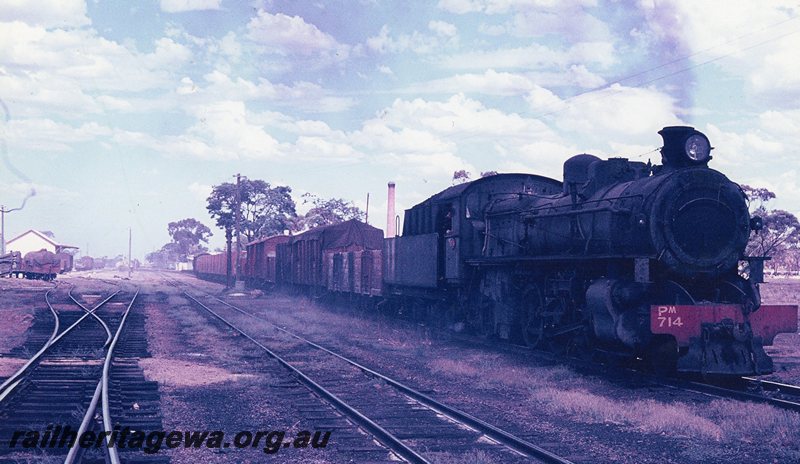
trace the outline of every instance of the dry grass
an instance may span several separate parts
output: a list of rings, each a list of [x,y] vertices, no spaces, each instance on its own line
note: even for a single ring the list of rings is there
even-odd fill
[[[645,400],[629,400],[613,399],[581,389],[563,389],[548,387],[532,390],[531,400],[557,414],[568,414],[575,420],[588,423],[608,423],[640,432],[660,434],[675,437],[686,438],[690,437],[707,439],[718,441],[723,439],[724,433],[722,427],[711,420],[700,416],[692,407],[682,403],[664,403],[649,399]]]
[[[719,423],[721,427],[726,440],[748,443],[759,443],[773,446],[798,448],[800,444],[800,414],[774,408],[768,405],[718,400],[704,408],[703,413]]]
[[[562,389],[548,387],[532,389],[531,401],[557,414],[567,414],[574,420],[587,423],[606,423],[644,433],[660,434],[671,437],[699,439],[725,443],[748,443],[779,447],[796,446],[800,441],[800,415],[768,406],[727,400],[717,400],[705,405],[691,405],[680,402],[667,403],[650,399],[642,400],[629,400],[602,396],[583,389]]]
[[[477,385],[486,388],[500,387],[525,388],[545,387],[561,383],[567,383],[574,386],[586,385],[588,381],[567,367],[563,366],[532,368],[518,365],[505,359],[502,354],[480,353],[467,355],[464,359],[437,358],[429,361],[428,366],[431,372],[455,379],[468,379]]]

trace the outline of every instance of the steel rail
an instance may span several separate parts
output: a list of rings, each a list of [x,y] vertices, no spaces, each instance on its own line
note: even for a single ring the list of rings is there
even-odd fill
[[[378,378],[400,391],[435,411],[455,421],[469,426],[498,442],[523,454],[549,463],[566,464],[571,464],[571,462],[540,447],[486,422],[464,411],[444,404],[419,391],[400,382],[375,371],[359,363],[314,342],[245,311],[215,296],[211,296],[216,300],[243,314],[268,324],[278,330],[313,347],[329,354],[347,363],[373,377]]]
[[[408,462],[420,464],[430,464],[428,460],[409,447],[399,439],[382,427],[342,400],[334,394],[315,382],[305,374],[278,355],[195,298],[184,291],[185,296],[210,313],[229,327],[263,350],[285,368],[294,374],[301,383],[328,401],[352,420],[370,433],[396,454]]]
[[[110,345],[106,354],[101,378],[96,387],[89,405],[77,432],[77,437],[81,437],[88,429],[94,417],[98,404],[102,398],[103,419],[104,431],[109,433],[106,436],[106,448],[109,459],[113,464],[119,464],[120,462],[116,447],[109,446],[111,438],[112,427],[110,427],[110,415],[108,411],[107,381],[110,363],[117,342],[128,314],[139,292],[138,288],[120,321],[114,337]],[[75,463],[82,449],[78,446],[72,446],[69,451],[65,459],[65,464],[70,464]]]
[[[800,403],[738,390],[701,382],[679,380],[675,385],[663,384],[670,387],[720,397],[720,398],[733,399],[741,401],[750,401],[756,403],[768,404],[777,408],[795,411],[800,411]]]
[[[766,380],[749,377],[742,377],[742,379],[752,385],[760,388],[766,390],[800,397],[800,386],[792,385]]]
[[[51,344],[54,339],[57,335],[60,327],[60,319],[52,304],[49,299],[50,294],[57,288],[58,284],[55,285],[57,286],[49,290],[45,294],[45,301],[54,318],[54,328],[48,340],[44,346]]]
[[[111,464],[120,464],[120,461],[117,449],[111,442],[111,436],[113,429],[110,413],[108,380],[110,376],[110,366],[114,350],[121,336],[124,325],[135,301],[139,293],[138,287],[137,290],[126,309],[124,314],[119,324],[113,340],[109,346],[103,368],[102,378],[101,382],[102,386],[102,411],[104,432],[106,432],[106,446]]]
[[[103,346],[104,348],[107,347],[110,342],[112,337],[111,332],[107,324],[98,316],[92,312],[92,316],[98,321],[107,333],[107,338],[105,343]],[[68,294],[69,298],[85,311],[89,312],[89,309],[75,298],[72,294],[72,290],[71,288]]]
[[[35,354],[19,369],[0,385],[0,401],[6,397],[11,390],[13,390],[21,380],[22,375],[52,347],[58,343],[64,336],[70,332],[85,319],[106,303],[112,298],[120,292],[118,290],[110,295],[90,310],[86,312],[77,320],[45,345]]]

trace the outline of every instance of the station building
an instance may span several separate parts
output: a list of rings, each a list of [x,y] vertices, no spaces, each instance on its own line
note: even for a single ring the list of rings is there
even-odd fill
[[[57,242],[51,237],[43,233],[33,229],[29,230],[7,241],[5,246],[6,252],[15,251],[20,252],[23,256],[27,253],[33,251],[38,251],[44,249],[54,253],[59,253],[71,249],[79,249],[75,246],[61,244]]]

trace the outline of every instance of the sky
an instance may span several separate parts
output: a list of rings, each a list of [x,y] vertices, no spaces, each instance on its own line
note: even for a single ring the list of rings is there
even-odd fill
[[[348,199],[365,210],[369,194],[369,223],[386,227],[386,182],[396,181],[399,212],[452,185],[453,171],[464,169],[475,178],[485,171],[537,173],[560,179],[563,161],[578,152],[660,162],[658,130],[667,125],[690,124],[706,134],[715,148],[711,165],[736,182],[769,188],[778,195],[771,205],[800,215],[800,59],[800,1],[409,0],[289,1],[170,0],[131,2],[112,0],[3,0],[0,11],[0,205],[25,208],[5,214],[5,232],[8,239],[30,228],[53,231],[58,242],[78,246],[92,256],[127,254],[128,229],[132,229],[134,257],[140,258],[168,242],[167,223],[192,216],[212,228],[211,248],[223,246],[224,237],[204,208],[213,185],[233,181],[235,173],[291,188],[302,212],[302,193]]]

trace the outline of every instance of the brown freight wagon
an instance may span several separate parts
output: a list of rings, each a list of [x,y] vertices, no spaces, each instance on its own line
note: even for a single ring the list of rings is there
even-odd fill
[[[383,244],[383,231],[358,220],[351,220],[342,223],[316,228],[293,237],[289,242],[277,245],[276,252],[278,263],[276,270],[279,283],[297,288],[304,288],[313,295],[318,295],[328,291],[369,295],[379,295],[381,290],[381,255]]]
[[[247,256],[243,272],[248,286],[253,287],[262,287],[271,286],[276,283],[276,247],[280,244],[289,242],[292,237],[287,235],[277,235],[258,239],[247,244]]]
[[[227,253],[220,253],[216,254],[202,254],[195,257],[193,263],[193,268],[196,275],[200,278],[225,283],[227,272]],[[236,270],[235,253],[232,257],[231,273],[232,279],[236,274]],[[246,253],[242,251],[240,258],[245,276],[244,268],[246,260]]]

